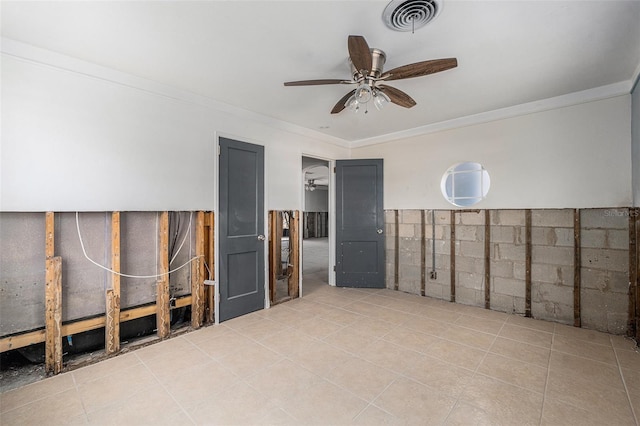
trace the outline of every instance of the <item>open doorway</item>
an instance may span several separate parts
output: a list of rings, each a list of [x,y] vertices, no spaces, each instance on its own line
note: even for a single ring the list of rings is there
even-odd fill
[[[316,287],[329,284],[329,174],[329,162],[325,160],[302,156],[302,175],[304,182],[304,189],[302,223],[302,276],[304,288],[304,293],[308,294]]]

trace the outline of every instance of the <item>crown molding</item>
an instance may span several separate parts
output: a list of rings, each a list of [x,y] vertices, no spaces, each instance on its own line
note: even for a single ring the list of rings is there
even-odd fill
[[[355,148],[379,144],[448,130],[510,118],[540,112],[601,100],[631,93],[634,79],[551,98],[536,101],[481,113],[457,118],[384,135],[354,141],[350,142],[350,148]],[[640,67],[636,72],[640,72]]]
[[[0,40],[0,51],[5,55],[29,62],[45,66],[126,87],[153,95],[206,108],[231,115],[283,131],[300,135],[345,148],[349,148],[349,142],[343,139],[335,137],[310,129],[218,101],[211,98],[183,90],[147,79],[45,49],[7,38],[3,37]]]
[[[283,131],[307,137],[345,148],[356,148],[373,145],[479,124],[606,99],[631,93],[640,78],[640,63],[634,72],[631,80],[625,81],[559,96],[435,123],[401,131],[364,139],[350,141],[332,136],[307,128],[224,103],[210,98],[116,70],[14,40],[2,37],[0,41],[0,50],[2,54],[26,61],[96,79],[176,101],[188,103],[231,115]]]

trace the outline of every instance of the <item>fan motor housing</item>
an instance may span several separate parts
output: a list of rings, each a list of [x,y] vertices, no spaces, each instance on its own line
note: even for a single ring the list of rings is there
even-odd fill
[[[370,76],[377,78],[382,74],[383,68],[386,61],[386,56],[385,52],[380,49],[373,48],[370,49],[372,57],[372,70],[370,70],[369,75]],[[361,76],[359,71],[355,67],[349,58],[349,62],[351,69],[352,75],[354,80],[357,80]]]

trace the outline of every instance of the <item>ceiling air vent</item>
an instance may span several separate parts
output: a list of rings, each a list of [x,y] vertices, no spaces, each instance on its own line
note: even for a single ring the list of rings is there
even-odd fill
[[[409,31],[413,32],[417,29],[423,27],[438,15],[442,6],[442,0],[392,0],[386,7],[383,13],[383,19],[386,25],[390,28],[397,31]]]

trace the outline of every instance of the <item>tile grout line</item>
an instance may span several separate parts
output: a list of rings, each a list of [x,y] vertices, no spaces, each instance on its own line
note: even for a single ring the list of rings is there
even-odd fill
[[[80,400],[83,411],[84,417],[87,423],[88,425],[89,423],[88,414],[85,406],[84,399],[83,399],[79,389],[78,384],[74,375],[73,372],[70,372],[72,379],[77,395]]]
[[[484,355],[476,367],[471,378],[472,379],[476,377],[479,374],[478,371],[480,367],[488,355],[491,349],[495,343],[506,322],[506,319],[502,325],[500,329],[496,334],[491,344],[485,351]],[[457,397],[456,396],[456,401],[451,408],[445,419],[445,424],[454,409],[461,401],[466,403],[481,410],[486,413],[486,410],[464,401],[462,401],[462,398],[466,389],[463,389]]]
[[[556,334],[555,331],[556,328],[554,324],[554,331],[552,334],[552,338],[548,361],[547,366],[547,374],[545,382],[545,387],[543,393],[543,397],[539,424],[542,424],[544,417],[544,413],[546,400],[550,377],[551,357]]]
[[[167,388],[165,385],[138,355],[136,353],[136,356],[144,367],[154,378],[167,395],[172,399],[187,417],[193,425],[198,425],[191,416],[189,412],[182,405],[173,395]],[[197,346],[192,343],[185,339],[193,346]]]
[[[24,389],[31,386],[37,387],[38,386],[44,386],[41,384],[48,380],[52,380],[62,376],[64,374],[72,374],[72,371],[67,371],[60,374],[35,381],[22,386],[17,387],[0,393],[0,395],[5,395],[10,392],[19,390]],[[26,406],[35,402],[41,401],[52,396],[53,395],[57,395],[71,389],[71,388],[58,391],[56,391],[51,394],[34,399],[20,405],[14,407],[3,412],[0,404],[0,415],[7,413]]]
[[[622,381],[630,408],[631,408],[631,412],[634,418],[636,425],[640,424],[639,417],[640,413],[636,413],[634,406],[632,402],[628,387],[620,363],[617,352],[614,347],[614,352],[616,359],[617,364],[619,373]]]

